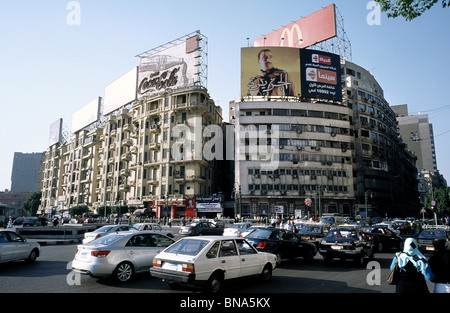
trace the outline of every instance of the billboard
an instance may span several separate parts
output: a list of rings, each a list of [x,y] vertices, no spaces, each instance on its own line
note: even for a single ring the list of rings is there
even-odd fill
[[[118,109],[123,106],[128,104],[136,100],[137,95],[136,95],[138,66],[136,66],[128,72],[123,75],[105,87],[104,95],[103,114],[104,116]]]
[[[340,64],[340,56],[335,54],[315,50],[283,47],[250,47],[241,49],[241,96],[301,96],[313,98],[318,98],[341,101],[342,99]]]
[[[167,89],[173,89],[192,86],[199,81],[199,75],[198,70],[200,49],[199,48],[199,36],[195,35],[188,38],[181,38],[162,46],[152,50],[145,54],[140,56],[141,57],[139,69],[137,93],[138,97],[147,96],[161,92]]]
[[[300,94],[300,68],[299,49],[293,48],[271,47],[263,48],[252,47],[241,49],[241,96],[295,96]]]
[[[320,98],[339,101],[342,101],[341,72],[340,67],[340,56],[335,54],[321,51],[306,49],[301,49],[300,55],[302,96],[312,98]]]
[[[99,119],[100,113],[101,97],[97,97],[97,98],[73,114],[72,119],[72,126],[71,130],[73,134],[74,133],[89,125],[93,123]]]
[[[50,125],[49,140],[49,146],[51,146],[55,144],[60,142],[62,135],[62,130],[63,120],[64,119],[60,118],[59,119]]]
[[[324,8],[298,20],[276,30],[266,35],[260,37],[254,40],[254,46],[262,47],[263,46],[279,46],[301,48],[305,48],[336,36],[336,22],[335,5],[332,4]]]

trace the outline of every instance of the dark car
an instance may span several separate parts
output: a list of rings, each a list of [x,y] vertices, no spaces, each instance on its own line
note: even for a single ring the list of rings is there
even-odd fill
[[[23,227],[29,227],[42,226],[46,226],[47,224],[47,222],[45,218],[36,218],[30,217],[32,218],[27,218],[22,224]]]
[[[447,249],[450,249],[450,241],[449,239],[450,233],[444,229],[423,229],[417,238],[418,247],[419,251],[420,251],[425,254],[432,254],[434,251],[433,240],[436,239],[443,239],[446,241],[446,245]]]
[[[325,264],[331,262],[334,258],[338,258],[342,260],[348,260],[346,259],[354,260],[357,264],[361,264],[364,259],[372,260],[374,256],[374,251],[373,242],[366,237],[364,233],[357,229],[353,228],[339,228],[330,230],[324,238],[320,241],[319,248],[319,253],[323,256]]]
[[[360,230],[365,234],[367,238],[373,240],[373,244],[377,252],[382,252],[388,249],[395,249],[401,251],[403,250],[403,239],[398,235],[391,230],[386,227],[378,226],[372,226],[368,227],[364,227]]]
[[[179,234],[182,235],[187,235],[191,236],[198,235],[222,235],[224,229],[223,225],[206,221],[198,221],[200,222],[196,222],[180,227]]]
[[[277,256],[277,264],[280,264],[283,259],[292,259],[301,257],[308,261],[312,261],[317,252],[316,246],[308,241],[302,239],[293,232],[286,230],[274,228],[262,228],[255,230],[246,236],[247,240],[259,250],[259,251],[272,253]]]
[[[309,224],[298,224],[296,225],[298,230],[297,235],[303,239],[315,244],[318,249],[318,246],[320,241],[326,234],[327,227],[323,225],[317,224],[319,225]]]

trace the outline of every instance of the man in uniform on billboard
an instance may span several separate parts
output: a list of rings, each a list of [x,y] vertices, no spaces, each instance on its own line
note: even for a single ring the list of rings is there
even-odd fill
[[[248,86],[248,92],[250,96],[293,96],[292,83],[288,82],[288,75],[285,70],[279,69],[274,66],[274,57],[272,51],[268,49],[263,49],[258,54],[258,61],[261,67],[260,69],[255,77],[251,77]]]

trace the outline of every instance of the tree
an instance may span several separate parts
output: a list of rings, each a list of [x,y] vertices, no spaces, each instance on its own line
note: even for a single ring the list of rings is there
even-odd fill
[[[28,198],[22,205],[22,209],[27,212],[27,214],[31,216],[35,216],[39,207],[42,193],[40,192],[33,192]]]
[[[89,209],[87,205],[76,205],[78,206],[71,207],[69,210],[69,214],[72,216],[81,216],[85,213],[89,212]]]
[[[442,8],[450,7],[450,0],[375,0],[380,6],[383,12],[387,12],[387,16],[391,18],[395,18],[401,16],[405,18],[405,20],[410,21],[422,15],[426,11],[430,9],[438,2],[441,1]]]
[[[425,208],[429,210],[431,209],[431,201],[435,201],[436,202],[436,206],[434,208],[435,212],[439,215],[448,215],[450,212],[450,201],[449,192],[447,188],[438,188],[436,189],[435,189],[432,197],[431,193],[428,194],[425,201]]]

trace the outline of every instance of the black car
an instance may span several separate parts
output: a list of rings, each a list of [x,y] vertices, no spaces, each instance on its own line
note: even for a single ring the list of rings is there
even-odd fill
[[[446,229],[425,229],[420,232],[420,233],[417,238],[418,248],[423,254],[432,254],[434,251],[433,240],[436,239],[443,239],[446,241],[446,245],[447,249],[450,249],[450,232],[445,230]]]
[[[378,226],[370,226],[361,228],[361,231],[365,234],[367,238],[372,240],[375,248],[377,252],[382,252],[388,249],[395,249],[401,251],[403,250],[403,239],[398,235],[391,230],[386,227]]]
[[[224,226],[222,224],[218,224],[207,221],[198,221],[200,222],[195,222],[187,225],[185,226],[181,226],[179,232],[180,235],[194,236],[197,235],[222,235],[224,230]]]
[[[310,261],[314,258],[317,252],[315,245],[307,241],[303,240],[293,232],[288,230],[273,228],[262,228],[255,230],[246,236],[247,240],[255,246],[259,251],[272,253],[277,256],[277,264],[280,264],[283,259],[293,259],[299,257],[303,257],[305,260]]]
[[[296,224],[298,230],[297,235],[303,239],[308,241],[316,245],[317,249],[321,239],[326,235],[326,232],[328,228],[323,225],[317,224],[319,225],[309,224]]]
[[[319,248],[319,253],[323,256],[325,264],[331,262],[334,258],[338,258],[342,260],[352,259],[360,265],[364,259],[372,260],[374,256],[374,251],[373,242],[361,231],[355,228],[339,228],[330,230],[324,238],[320,241]]]

